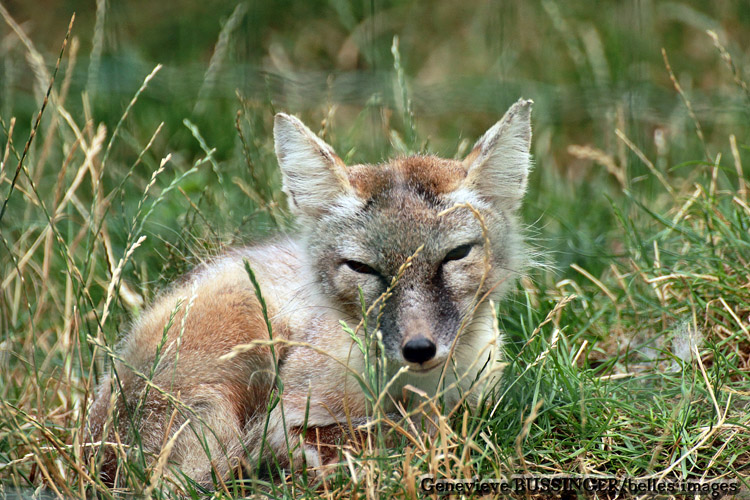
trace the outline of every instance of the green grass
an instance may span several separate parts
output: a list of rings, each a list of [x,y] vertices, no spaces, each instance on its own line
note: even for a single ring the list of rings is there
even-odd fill
[[[374,432],[371,449],[347,450],[350,460],[322,480],[304,474],[287,476],[274,469],[253,479],[216,480],[216,498],[258,492],[270,497],[418,497],[417,478],[426,472],[444,478],[501,478],[517,473],[736,479],[750,486],[750,197],[748,190],[750,9],[739,2],[615,2],[596,10],[587,2],[535,2],[283,2],[277,6],[220,4],[214,11],[195,1],[157,11],[155,4],[82,6],[53,81],[53,71],[68,21],[18,5],[4,14],[0,34],[0,204],[0,496],[41,489],[52,497],[113,496],[84,457],[81,445],[84,409],[107,367],[107,353],[157,292],[208,255],[291,228],[272,148],[272,116],[281,110],[298,114],[349,162],[375,162],[404,151],[431,151],[449,157],[459,155],[520,96],[534,99],[534,169],[523,213],[533,243],[550,265],[534,270],[497,310],[508,363],[494,397],[478,410],[455,408],[432,437],[404,427],[387,450],[377,446],[387,427]],[[173,496],[158,470],[135,450],[122,466],[125,487],[160,499]],[[48,87],[51,94],[37,127],[35,121]],[[33,31],[24,42],[11,25],[28,19],[16,29]],[[188,496],[200,497],[201,490],[185,481]],[[660,48],[664,48],[679,91],[671,78]],[[718,45],[705,31],[718,32]]]

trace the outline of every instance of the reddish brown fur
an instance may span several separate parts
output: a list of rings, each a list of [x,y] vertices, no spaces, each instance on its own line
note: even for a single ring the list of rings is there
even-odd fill
[[[356,165],[348,168],[349,181],[359,196],[365,199],[371,199],[396,187],[402,185],[410,186],[418,192],[422,192],[432,197],[450,192],[458,188],[467,175],[466,170],[462,162],[444,159],[430,155],[428,156],[413,156],[398,158],[375,168],[371,165]]]

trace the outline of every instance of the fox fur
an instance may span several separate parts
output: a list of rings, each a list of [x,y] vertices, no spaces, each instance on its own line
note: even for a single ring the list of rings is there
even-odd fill
[[[390,373],[389,397],[381,398],[386,411],[395,412],[394,402],[402,400],[407,384],[430,396],[448,386],[443,396],[449,409],[468,393],[468,401],[475,405],[483,389],[477,381],[492,383],[499,343],[488,299],[500,299],[527,264],[517,212],[525,191],[530,167],[530,100],[520,100],[480,138],[463,162],[430,156],[401,157],[379,165],[345,165],[332,148],[292,116],[279,112],[274,121],[275,148],[288,201],[300,224],[296,236],[281,236],[259,245],[235,249],[203,265],[166,291],[138,318],[113,355],[113,375],[102,382],[89,413],[89,438],[93,441],[119,440],[142,449],[148,458],[166,454],[170,466],[198,482],[210,485],[212,472],[224,477],[239,460],[270,458],[290,468],[319,465],[338,458],[315,445],[310,437],[336,444],[357,424],[366,423],[371,409],[356,377],[366,372],[365,357],[341,322],[354,327],[362,320],[361,292],[367,305],[382,300],[368,319],[371,330],[375,324]],[[102,474],[113,481],[117,460],[112,447],[102,446]],[[246,262],[254,273],[267,310],[266,316],[245,267]],[[276,393],[281,399],[268,416],[269,399]],[[269,341],[266,317],[270,320],[273,343]]]

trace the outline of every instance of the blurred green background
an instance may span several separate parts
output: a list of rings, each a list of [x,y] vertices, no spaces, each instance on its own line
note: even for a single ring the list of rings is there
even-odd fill
[[[213,151],[214,171],[249,178],[236,128],[236,110],[244,108],[242,127],[259,152],[253,157],[275,190],[278,181],[270,148],[270,123],[274,110],[300,114],[313,129],[322,130],[344,158],[375,163],[400,150],[399,136],[410,150],[427,150],[449,157],[459,154],[520,97],[533,98],[536,166],[525,211],[527,222],[534,223],[563,276],[574,261],[597,273],[618,250],[610,204],[623,195],[616,179],[601,165],[569,153],[569,145],[598,147],[627,171],[628,184],[648,199],[657,185],[646,168],[614,133],[618,127],[671,177],[690,177],[690,163],[706,156],[687,110],[669,78],[660,49],[665,48],[672,67],[701,124],[709,153],[731,158],[727,137],[735,133],[741,146],[748,140],[748,95],[740,91],[706,30],[713,30],[727,48],[741,77],[747,72],[750,42],[750,5],[746,0],[686,1],[629,0],[601,2],[540,0],[524,1],[299,1],[201,2],[6,0],[5,5],[52,68],[72,12],[77,13],[73,35],[80,42],[66,107],[77,116],[88,116],[112,130],[138,87],[157,63],[164,65],[126,121],[123,136],[112,156],[114,164],[131,165],[160,122],[166,123],[152,150],[133,172],[133,185],[145,186],[160,158],[171,151],[176,165],[183,170],[204,152],[182,120],[190,119]],[[0,26],[1,116],[18,116],[17,141],[25,135],[40,104],[43,89],[17,36],[3,22]],[[221,193],[209,193],[199,205],[215,234],[246,234],[268,225],[262,220],[246,220],[254,205],[228,180]],[[171,242],[166,226],[190,209],[182,198],[173,200],[150,222],[149,230]],[[395,35],[417,136],[413,138],[392,52]],[[188,195],[199,194],[214,177],[206,167],[183,186]],[[115,175],[104,179],[113,186],[122,179]],[[127,213],[130,202],[125,195],[122,208]],[[64,57],[63,70],[71,63]]]

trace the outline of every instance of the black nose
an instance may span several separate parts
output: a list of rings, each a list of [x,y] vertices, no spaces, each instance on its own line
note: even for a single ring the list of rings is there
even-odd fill
[[[414,363],[423,363],[428,361],[434,357],[436,353],[436,347],[434,343],[428,339],[423,337],[419,337],[409,341],[402,347],[402,354],[407,361]]]

